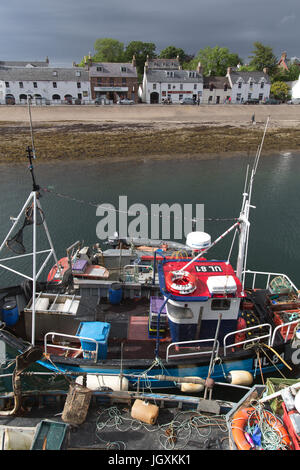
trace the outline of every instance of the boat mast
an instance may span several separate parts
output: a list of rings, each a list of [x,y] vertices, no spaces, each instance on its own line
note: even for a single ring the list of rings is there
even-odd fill
[[[24,213],[28,207],[32,207],[32,222],[33,230],[32,253],[8,257],[0,259],[0,267],[31,281],[32,281],[32,303],[31,307],[32,313],[32,318],[31,339],[32,345],[35,345],[35,339],[36,287],[36,283],[43,270],[52,256],[59,270],[58,260],[55,251],[47,225],[44,216],[42,218],[42,222],[48,241],[50,247],[47,249],[37,251],[37,238],[36,234],[37,220],[37,209],[41,215],[43,214],[42,207],[39,198],[39,186],[36,182],[32,160],[35,158],[35,151],[28,146],[27,149],[27,157],[29,161],[29,169],[32,179],[32,190],[23,207],[16,218],[11,219],[14,221],[12,226],[5,238],[0,247],[0,253],[7,244],[12,234]],[[32,277],[1,263],[6,262],[16,259],[19,259],[26,256],[32,256]],[[37,271],[37,255],[41,254],[47,255]],[[31,116],[30,117],[31,133],[32,141],[33,143],[33,138]],[[29,102],[29,110],[30,108],[30,100]]]
[[[248,173],[248,166],[247,168],[247,172],[244,191],[243,194],[243,199],[242,206],[239,218],[240,225],[239,242],[239,247],[237,260],[236,275],[242,283],[244,290],[245,274],[247,260],[249,237],[250,224],[249,219],[250,208],[256,208],[251,203],[252,194],[254,179],[257,169],[260,158],[267,129],[269,122],[269,116],[268,116],[263,135],[262,139],[257,151],[254,161],[253,168],[252,167],[247,193],[245,190],[247,185]]]

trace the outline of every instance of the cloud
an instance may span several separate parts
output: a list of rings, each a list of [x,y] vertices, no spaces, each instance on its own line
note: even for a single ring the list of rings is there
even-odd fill
[[[284,24],[294,22],[296,19],[296,15],[294,14],[292,14],[288,16],[284,16],[280,21],[280,24]]]

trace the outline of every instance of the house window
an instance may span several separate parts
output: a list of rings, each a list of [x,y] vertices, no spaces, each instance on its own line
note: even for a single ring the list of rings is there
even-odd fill
[[[182,100],[183,98],[183,94],[179,94],[179,100]]]
[[[121,72],[126,72],[127,70],[127,68],[123,66],[121,68]]]
[[[183,84],[180,84],[180,90],[183,90]]]
[[[76,76],[80,77],[81,76],[81,72],[80,71],[76,71]]]
[[[210,94],[208,101],[211,102],[213,98],[212,94],[211,96]]]
[[[23,82],[19,82],[19,88],[23,88]]]
[[[251,90],[253,87],[253,81],[250,81],[249,85]]]
[[[57,88],[57,82],[53,82],[53,88]]]
[[[228,85],[226,84],[224,84],[224,91],[227,91],[228,87]]]
[[[125,86],[126,84],[126,78],[122,78],[122,86]]]
[[[9,82],[5,82],[6,89],[7,88],[9,88]]]
[[[36,88],[37,88],[37,82],[33,82],[33,87]]]
[[[77,88],[81,88],[81,82],[77,82]]]
[[[197,90],[197,84],[194,84],[194,90]]]
[[[168,90],[172,89],[171,88],[171,84],[168,84]]]
[[[250,93],[248,93],[248,99],[249,101],[252,97],[252,94]]]
[[[242,88],[242,82],[240,82],[239,81],[238,86],[239,89]]]
[[[263,93],[260,93],[259,96],[259,100],[262,101],[263,99]]]
[[[237,93],[236,100],[236,101],[240,101],[241,97],[241,93],[239,93],[238,95]]]
[[[230,299],[220,298],[218,299],[213,299],[211,303],[211,310],[229,310],[231,302]]]
[[[101,66],[97,66],[96,69],[97,71],[101,72],[103,69],[103,67]]]
[[[156,90],[156,84],[153,84],[153,90]]]
[[[264,82],[261,82],[260,88],[263,89],[264,87]]]

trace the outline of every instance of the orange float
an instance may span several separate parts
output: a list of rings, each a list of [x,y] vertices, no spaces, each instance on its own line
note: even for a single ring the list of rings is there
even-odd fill
[[[233,438],[236,445],[239,450],[251,450],[252,446],[251,445],[246,438],[244,429],[250,418],[251,425],[252,425],[259,421],[259,417],[255,408],[251,407],[242,408],[234,414],[231,425],[232,433]],[[280,434],[282,445],[288,449],[292,450],[293,448],[292,441],[285,428],[281,421],[270,412],[264,409],[263,414],[263,418],[276,432]]]

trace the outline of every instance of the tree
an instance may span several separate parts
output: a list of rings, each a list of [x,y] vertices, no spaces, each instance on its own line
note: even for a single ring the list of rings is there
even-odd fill
[[[254,42],[254,49],[252,52],[253,55],[249,56],[250,59],[249,66],[254,70],[262,71],[264,68],[268,68],[268,74],[273,75],[277,71],[277,67],[278,61],[276,57],[273,53],[271,46],[266,46],[259,42]]]
[[[144,70],[144,65],[147,59],[148,55],[150,59],[156,57],[156,52],[155,54],[156,46],[154,43],[147,43],[140,41],[132,41],[126,47],[124,56],[126,61],[132,61],[133,56],[135,56],[137,70],[140,75],[142,75]]]
[[[285,82],[279,81],[272,83],[270,91],[274,98],[284,101],[288,98],[290,90],[288,86]]]
[[[97,39],[94,44],[95,54],[93,57],[93,62],[123,62],[124,58],[124,44],[116,39],[106,38]]]
[[[288,70],[286,70],[280,67],[278,67],[276,72],[275,73],[271,78],[272,82],[279,81],[285,81],[283,82],[289,81],[293,81],[298,80],[300,72],[298,65],[294,64],[290,64]]]
[[[200,61],[203,68],[203,76],[215,75],[220,76],[225,76],[227,72],[227,67],[233,67],[237,65],[243,61],[236,53],[231,53],[228,48],[216,46],[212,48],[209,46],[199,51],[195,58],[189,64],[184,66],[184,68],[188,68],[195,69]]]
[[[159,58],[172,59],[179,57],[179,60],[181,64],[185,61],[187,56],[182,48],[177,48],[174,46],[168,46],[160,52]]]

